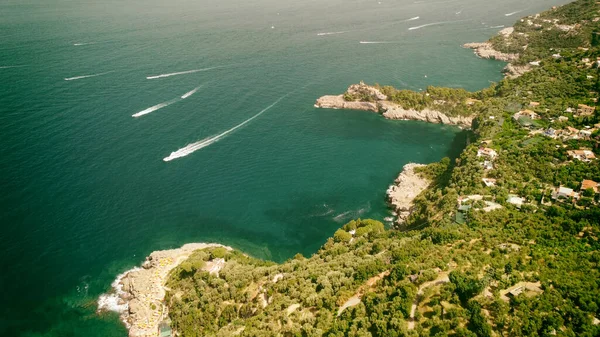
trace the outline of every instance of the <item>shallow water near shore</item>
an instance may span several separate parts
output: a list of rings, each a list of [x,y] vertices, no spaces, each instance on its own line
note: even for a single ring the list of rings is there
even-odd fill
[[[440,1],[313,1],[308,3],[215,1],[47,1],[40,3],[8,0],[0,3],[0,166],[1,286],[4,300],[0,315],[0,336],[127,336],[116,314],[96,314],[96,301],[118,274],[141,263],[151,251],[177,247],[189,242],[219,242],[260,258],[283,261],[298,253],[311,256],[340,225],[356,217],[383,219],[389,215],[384,193],[407,162],[428,163],[460,153],[466,135],[455,127],[408,121],[389,121],[369,112],[314,109],[314,101],[321,95],[342,93],[348,86],[361,80],[415,90],[435,85],[477,90],[501,79],[502,63],[477,59],[470,50],[460,48],[461,43],[484,40],[520,17],[566,1],[501,1],[493,4],[474,0]]]

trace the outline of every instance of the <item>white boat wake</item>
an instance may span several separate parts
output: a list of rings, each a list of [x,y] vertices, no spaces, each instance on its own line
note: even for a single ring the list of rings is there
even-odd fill
[[[184,157],[194,152],[211,145],[212,144],[217,142],[236,130],[242,127],[248,123],[255,119],[274,106],[286,97],[292,93],[288,93],[280,98],[270,105],[253,116],[239,124],[219,134],[211,136],[202,140],[189,144],[184,147],[173,152],[167,157],[163,158],[163,161],[167,162],[179,158]]]
[[[97,42],[84,42],[82,43],[74,43],[73,46],[80,46],[91,45],[99,43]]]
[[[153,79],[164,78],[174,76],[189,74],[206,71],[225,67],[229,67],[227,66],[216,66],[214,67],[213,67],[198,69],[191,70],[179,72],[170,73],[151,76],[145,77],[149,80]]]
[[[114,72],[115,71],[111,71],[102,73],[95,74],[85,75],[73,77],[68,78],[64,78],[65,81],[79,80],[80,79],[88,78],[100,76]]]
[[[522,12],[524,10],[521,10],[517,11],[505,14],[504,15],[508,17],[509,16],[511,16],[518,13]]]
[[[405,20],[406,22],[411,21],[417,20],[421,18],[418,16],[417,16],[406,20]]]
[[[0,69],[5,69],[14,68],[25,67],[25,65],[14,65],[12,66],[0,66]]]
[[[338,31],[336,32],[327,32],[317,33],[317,36],[323,36],[334,35],[343,34],[348,32],[350,31]]]
[[[150,113],[158,110],[165,107],[177,102],[181,99],[177,98],[172,100],[155,105],[139,112],[132,115],[132,117],[136,118]]]
[[[185,99],[191,96],[196,93],[199,89],[203,87],[203,85],[201,85],[188,92],[181,96],[181,99]]]
[[[436,22],[422,25],[408,28],[408,30],[415,30],[420,29],[426,27],[432,26],[445,24],[452,23],[457,23],[466,21],[468,20],[456,20],[454,21],[450,21]]]
[[[359,41],[360,44],[390,44],[397,43],[399,42],[387,41]]]
[[[199,89],[203,87],[205,85],[201,85],[186,93],[180,97],[158,104],[143,110],[132,115],[132,117],[136,118],[150,113],[158,110],[175,103],[187,98],[191,96],[196,93]]]

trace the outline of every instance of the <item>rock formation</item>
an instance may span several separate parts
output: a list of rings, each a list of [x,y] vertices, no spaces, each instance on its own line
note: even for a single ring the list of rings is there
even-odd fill
[[[421,110],[405,109],[398,104],[387,100],[387,96],[380,92],[377,88],[369,86],[361,82],[360,84],[354,84],[349,87],[347,93],[354,97],[368,94],[374,102],[367,102],[355,100],[353,101],[346,101],[343,95],[328,95],[318,98],[314,107],[322,108],[345,109],[371,111],[381,113],[384,117],[389,119],[416,120],[434,123],[456,125],[467,128],[471,127],[473,116],[450,116],[440,111],[427,108]]]
[[[392,208],[397,215],[396,224],[400,225],[405,222],[412,212],[414,199],[429,186],[430,181],[419,176],[414,170],[419,167],[426,166],[421,164],[409,163],[404,166],[403,170],[395,181],[393,185],[388,188],[387,193],[388,200]]]

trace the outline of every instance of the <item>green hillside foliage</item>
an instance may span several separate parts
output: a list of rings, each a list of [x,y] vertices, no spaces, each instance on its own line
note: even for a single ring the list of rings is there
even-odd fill
[[[587,66],[582,60],[600,58],[600,46],[593,46],[590,31],[596,28],[599,5],[594,1],[581,0],[544,13],[538,19],[559,19],[561,24],[578,24],[582,35],[568,40],[551,29],[531,32],[528,42],[533,52],[523,57],[540,58],[540,66],[516,79],[507,79],[478,92],[470,93],[460,89],[428,88],[425,94],[385,87],[380,89],[391,99],[408,108],[420,109],[442,99],[449,108],[476,114],[468,144],[457,160],[443,159],[418,170],[434,182],[415,201],[415,211],[401,229],[388,230],[377,220],[354,220],[337,230],[318,252],[307,258],[300,255],[280,264],[254,259],[239,252],[210,249],[196,252],[171,273],[166,300],[173,329],[181,336],[577,336],[600,336],[600,194],[592,188],[582,188],[583,179],[600,182],[600,159],[582,161],[572,158],[570,151],[586,149],[600,158],[600,132],[594,131],[591,136],[579,136],[579,131],[592,130],[600,120],[599,108],[588,116],[577,112],[578,104],[596,105],[600,86],[598,65]],[[533,111],[535,124],[525,126],[513,117],[525,108]],[[209,274],[204,267],[218,257],[226,260],[225,267],[217,274]],[[561,50],[562,58],[554,59],[545,49],[567,46],[569,50]],[[556,196],[560,186],[578,195]],[[528,28],[526,21],[515,26],[517,32]],[[494,157],[482,153],[483,148],[495,150]],[[469,98],[480,100],[468,105],[464,102]],[[578,130],[568,135],[569,128]]]

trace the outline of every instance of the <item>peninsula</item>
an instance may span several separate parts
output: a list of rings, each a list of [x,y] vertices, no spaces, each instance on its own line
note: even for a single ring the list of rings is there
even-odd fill
[[[387,230],[379,220],[354,219],[337,230],[316,253],[308,257],[298,254],[281,265],[249,257],[237,251],[208,247],[192,252],[184,263],[167,260],[168,269],[160,269],[161,259],[150,259],[159,269],[148,269],[151,274],[168,275],[162,290],[146,303],[168,307],[169,328],[177,336],[584,336],[600,336],[600,159],[600,115],[598,105],[600,86],[600,6],[596,1],[579,0],[521,20],[513,28],[490,40],[489,45],[476,47],[481,57],[502,58],[489,50],[499,51],[515,66],[528,66],[528,71],[474,93],[459,89],[429,87],[424,93],[385,87],[354,84],[342,95],[320,97],[316,105],[325,108],[356,109],[381,113],[385,118],[412,119],[470,127],[471,141],[456,160],[445,159],[428,165],[408,165],[387,194],[400,218],[396,229]],[[121,282],[124,291],[137,298],[131,291],[138,284],[134,275]],[[219,273],[213,272],[213,265],[219,265]],[[163,275],[154,284],[163,285]]]

